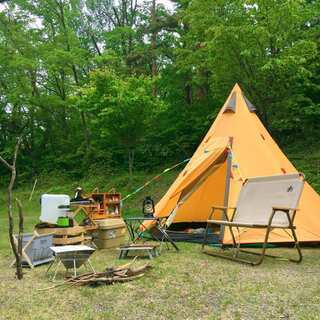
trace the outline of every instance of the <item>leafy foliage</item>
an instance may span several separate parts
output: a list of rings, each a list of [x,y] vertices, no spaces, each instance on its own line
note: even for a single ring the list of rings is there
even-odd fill
[[[82,176],[92,168],[101,167],[105,170],[141,169],[148,170],[189,157],[212,121],[235,82],[239,83],[248,97],[257,107],[259,116],[281,145],[291,150],[293,145],[318,146],[320,111],[319,45],[320,25],[320,1],[294,0],[221,0],[215,1],[191,0],[175,0],[175,10],[169,11],[155,0],[142,2],[134,0],[10,0],[0,8],[0,149],[3,156],[10,154],[17,135],[24,135],[19,163],[20,177],[27,178],[45,171],[61,171],[74,176]]]

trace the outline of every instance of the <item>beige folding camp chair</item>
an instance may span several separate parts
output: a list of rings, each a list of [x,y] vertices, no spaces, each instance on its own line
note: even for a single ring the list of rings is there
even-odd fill
[[[281,229],[291,236],[298,253],[298,259],[285,259],[298,263],[302,261],[302,254],[295,230],[294,219],[296,214],[299,201],[303,189],[304,181],[304,176],[301,174],[287,174],[285,175],[250,178],[245,181],[242,187],[237,204],[235,208],[213,206],[211,213],[207,221],[207,225],[202,250],[208,254],[228,259],[253,265],[257,265],[261,264],[265,256],[280,258],[272,255],[266,255],[266,250],[270,233],[273,229]],[[212,225],[218,225],[229,228],[233,244],[233,256],[223,253],[219,253],[212,250],[206,250],[208,231]],[[248,229],[265,229],[266,231],[262,245],[262,252],[260,253],[244,250],[240,248],[241,240],[241,233],[239,227],[243,233]],[[255,261],[239,258],[239,252],[242,252],[259,255],[259,259]],[[213,220],[212,216],[218,210],[222,211],[225,220]],[[228,217],[228,210],[233,210],[230,220]],[[234,228],[238,229],[238,237],[235,237]],[[224,245],[221,250],[225,250]]]

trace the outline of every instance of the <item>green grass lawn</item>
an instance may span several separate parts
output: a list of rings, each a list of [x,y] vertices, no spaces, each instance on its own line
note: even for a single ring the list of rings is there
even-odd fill
[[[33,270],[26,269],[23,281],[15,281],[13,269],[8,267],[12,259],[7,236],[7,222],[5,206],[5,190],[1,191],[0,202],[0,319],[140,319],[320,319],[320,279],[319,275],[320,251],[316,248],[303,248],[304,259],[301,264],[266,259],[260,267],[252,267],[216,258],[202,254],[198,244],[179,243],[180,253],[164,249],[160,257],[151,262],[153,268],[142,278],[133,282],[93,288],[85,287],[63,287],[45,291],[38,290],[52,285],[46,275],[47,265],[37,267]],[[150,176],[136,176],[131,183],[126,183],[125,178],[111,181],[104,185],[97,180],[76,182],[67,184],[55,181],[40,181],[32,201],[28,202],[31,186],[26,186],[17,190],[16,195],[22,200],[25,210],[25,231],[31,231],[39,216],[39,195],[44,192],[63,192],[71,194],[74,187],[79,184],[90,190],[97,184],[101,189],[109,190],[112,185],[120,186],[120,190],[124,195]],[[124,208],[129,213],[139,209],[143,196],[149,193],[158,199],[176,175],[172,174],[127,203]],[[99,250],[92,256],[92,263],[97,271],[102,271],[108,266],[123,264],[124,260],[117,260],[117,250]],[[293,249],[270,249],[273,253],[294,254]],[[150,260],[139,260],[137,264],[145,263]]]
[[[1,254],[0,271],[0,319],[318,319],[320,312],[320,283],[318,271],[320,262],[318,250],[304,249],[304,262],[299,265],[286,262],[275,262],[268,259],[259,267],[255,268],[211,257],[200,253],[199,245],[191,244],[180,244],[181,252],[177,253],[172,250],[163,252],[161,256],[152,262],[153,268],[142,278],[133,282],[93,288],[83,287],[64,287],[43,291],[36,291],[51,285],[46,276],[46,266],[37,267],[32,271],[27,269],[24,280],[18,281],[13,279],[13,270],[7,267],[12,257],[7,254]],[[116,250],[100,250],[93,255],[92,262],[97,270],[102,270],[107,266],[118,264]],[[271,250],[283,253],[291,253],[290,250]]]

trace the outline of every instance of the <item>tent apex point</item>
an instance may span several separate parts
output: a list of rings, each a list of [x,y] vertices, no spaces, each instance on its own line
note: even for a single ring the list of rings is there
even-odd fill
[[[232,91],[241,92],[242,92],[242,90],[239,84],[237,83],[236,82],[232,90]]]

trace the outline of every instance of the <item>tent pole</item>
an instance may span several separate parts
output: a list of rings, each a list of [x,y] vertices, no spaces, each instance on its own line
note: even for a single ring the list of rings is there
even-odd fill
[[[230,186],[231,173],[232,161],[232,154],[230,149],[228,149],[227,161],[226,180],[225,186],[224,201],[224,207],[228,207],[229,196]],[[226,226],[222,225],[220,227],[219,242],[222,243],[224,243],[223,242],[225,227]],[[227,210],[226,213],[227,215]]]

